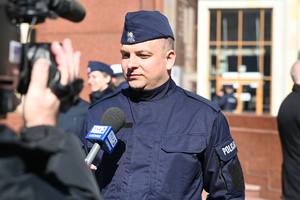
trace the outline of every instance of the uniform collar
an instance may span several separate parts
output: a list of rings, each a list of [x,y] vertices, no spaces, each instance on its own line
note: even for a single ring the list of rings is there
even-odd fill
[[[107,95],[111,93],[113,93],[113,91],[111,87],[109,87],[104,90],[100,92],[94,92],[90,94],[90,98],[92,104],[93,103],[101,99]]]
[[[152,90],[142,91],[136,91],[129,87],[129,96],[131,100],[131,101],[135,102],[144,101],[154,101],[162,99],[167,97],[171,95],[176,87],[176,85],[174,81],[170,78],[169,79],[167,82],[160,86]]]
[[[299,92],[300,94],[300,85],[296,84],[295,83],[292,90],[295,92]]]

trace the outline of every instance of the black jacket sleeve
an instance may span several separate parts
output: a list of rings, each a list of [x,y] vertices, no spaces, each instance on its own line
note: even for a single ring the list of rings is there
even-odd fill
[[[77,137],[71,133],[67,133],[56,127],[46,126],[40,126],[29,128],[22,128],[20,138],[13,132],[1,124],[0,131],[0,199],[91,199],[101,199],[100,193],[94,177],[91,171],[84,162],[84,156]]]

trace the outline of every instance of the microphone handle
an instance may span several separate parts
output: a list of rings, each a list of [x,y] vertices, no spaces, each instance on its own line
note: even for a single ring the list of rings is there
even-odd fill
[[[90,166],[93,161],[95,157],[99,151],[101,147],[100,146],[97,142],[95,142],[92,148],[89,153],[85,159],[85,161],[88,167],[90,167]]]

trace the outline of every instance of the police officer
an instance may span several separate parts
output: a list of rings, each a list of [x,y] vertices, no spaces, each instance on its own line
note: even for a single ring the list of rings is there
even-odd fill
[[[105,98],[92,105],[87,115],[80,137],[84,149],[87,155],[94,144],[84,138],[94,123],[98,125],[104,112],[111,107],[118,107],[126,113],[126,124],[117,134],[119,142],[111,155],[101,150],[96,157],[93,163],[97,168],[95,175],[104,199],[126,199],[130,200],[153,199],[188,200],[200,199],[204,188],[209,194],[208,199],[245,199],[243,174],[237,154],[237,148],[231,136],[226,118],[214,103],[194,93],[185,90],[177,86],[169,75],[174,64],[176,55],[174,50],[174,36],[167,18],[158,11],[140,11],[126,13],[123,33],[121,39],[122,45],[121,49],[123,73],[130,87],[115,94]]]
[[[73,133],[77,136],[78,136],[81,130],[86,114],[87,114],[90,103],[80,98],[79,99],[78,104],[74,105],[65,112],[60,112],[57,123],[57,126],[61,128],[65,131]],[[76,76],[79,76],[79,70],[76,71]]]
[[[113,91],[111,87],[110,88],[111,76],[113,75],[113,71],[110,67],[110,66],[102,62],[93,61],[89,61],[88,68],[88,83],[92,92],[90,95],[90,99],[92,104],[94,103],[105,96],[110,94],[114,92]]]
[[[114,64],[109,67],[113,70],[112,81],[111,80],[113,90],[116,92],[121,91],[119,90],[125,89],[130,86],[127,83],[123,73],[121,64]]]
[[[221,89],[215,93],[215,94],[212,99],[213,102],[219,106],[219,103],[221,99],[222,99],[225,94],[225,92],[223,88]]]
[[[57,126],[61,128],[65,131],[73,133],[78,137],[80,132],[90,105],[88,102],[80,98],[78,103],[70,108],[65,112],[60,112],[57,123]]]
[[[222,97],[220,99],[218,103],[219,107],[224,111],[234,111],[236,109],[237,105],[237,101],[236,96],[235,98],[233,94],[234,90],[234,89],[232,85],[228,85],[230,86],[225,86],[225,95]]]

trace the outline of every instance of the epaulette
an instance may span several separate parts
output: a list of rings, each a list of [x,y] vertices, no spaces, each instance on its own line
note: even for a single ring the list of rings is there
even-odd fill
[[[217,112],[220,112],[221,110],[215,103],[197,94],[193,92],[188,91],[183,89],[184,93],[188,96],[194,99],[202,102],[209,106],[214,110]]]
[[[107,99],[109,99],[117,95],[123,91],[125,90],[123,89],[119,91],[114,93],[109,94],[106,96],[98,100],[92,104],[90,105],[88,109],[90,109],[95,105]]]

